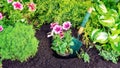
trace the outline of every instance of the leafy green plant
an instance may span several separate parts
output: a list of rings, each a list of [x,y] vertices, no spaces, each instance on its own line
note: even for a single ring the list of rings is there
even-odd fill
[[[65,21],[68,20],[72,22],[73,27],[74,27],[78,26],[77,27],[81,24],[83,17],[86,12],[86,8],[87,10],[92,3],[90,2],[92,1],[88,1],[76,0],[78,1],[74,0],[35,0],[34,2],[36,3],[38,8],[37,9],[35,13],[35,17],[37,18],[34,18],[35,20],[38,24],[38,26],[40,26],[45,23],[58,22],[61,24]]]
[[[107,33],[102,31],[99,29],[94,29],[91,34],[91,39],[93,42],[94,43],[98,43],[96,42],[103,43],[107,43],[108,41],[108,34]]]
[[[104,26],[109,27],[113,27],[115,25],[115,21],[114,17],[106,16],[107,17],[103,16],[100,16],[99,18],[99,22]]]
[[[99,55],[103,57],[105,60],[109,61],[110,59],[113,63],[117,63],[118,59],[120,55],[120,53],[110,48],[106,50],[106,49],[103,48],[107,47],[111,45],[102,46],[100,45],[96,45],[96,47],[99,51],[100,52]]]
[[[118,60],[120,55],[120,32],[119,25],[120,23],[119,16],[120,18],[119,14],[119,10],[116,9],[118,6],[111,7],[107,5],[107,8],[106,6],[107,0],[106,3],[104,0],[103,2],[101,1],[97,1],[96,3],[95,1],[94,8],[95,13],[94,11],[91,18],[91,25],[87,25],[88,27],[87,26],[85,31],[89,31],[92,33],[87,34],[90,36],[88,36],[91,41],[94,42],[95,42],[96,46],[95,44],[96,47],[99,51],[99,55],[103,57],[106,60],[110,60],[114,63],[117,63]],[[115,3],[116,5],[120,3]],[[105,3],[106,4],[102,3],[105,2]],[[99,5],[96,4],[100,3],[99,4]],[[105,9],[107,10],[102,10]],[[88,32],[84,32],[86,33]],[[101,5],[103,6],[100,6]]]
[[[51,48],[59,54],[61,55],[72,54],[73,52],[71,48],[69,47],[73,45],[74,45],[73,40],[72,42],[71,31],[68,31],[64,33],[64,36],[66,36],[62,39],[61,40],[59,35],[55,35],[53,38],[52,47]]]
[[[82,57],[84,61],[84,62],[88,62],[89,63],[90,61],[90,57],[87,52],[85,52],[82,48],[80,54],[76,54],[79,56],[77,57],[81,59]]]
[[[34,37],[35,35],[35,30],[32,29],[34,28],[30,25],[28,25],[21,23],[17,22],[19,23],[17,23],[13,26],[9,26],[5,27],[3,25],[4,30],[0,32],[0,54],[1,60],[7,59],[14,60],[18,60],[22,62],[25,61],[30,57],[32,57],[36,54],[38,45],[38,40]]]
[[[102,1],[99,1],[95,3],[95,7],[99,14],[106,14],[108,12],[107,9]]]

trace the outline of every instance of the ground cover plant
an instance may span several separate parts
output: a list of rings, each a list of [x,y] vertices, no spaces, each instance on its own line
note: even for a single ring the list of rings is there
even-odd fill
[[[8,26],[8,27],[3,29],[0,33],[0,42],[1,40],[0,47],[1,48],[0,51],[1,51],[0,54],[1,60],[7,59],[16,60],[16,59],[21,61],[22,62],[27,60],[30,56],[34,56],[37,51],[38,44],[38,40],[34,37],[35,31],[32,26],[19,23],[16,23],[15,26]]]
[[[72,26],[73,25],[72,27],[78,27],[80,25],[85,13],[86,13],[86,10],[92,5],[91,1],[87,1],[77,0],[78,1],[74,0],[35,0],[33,1],[37,4],[37,8],[35,14],[34,20],[38,26],[38,27],[46,23],[57,22],[61,24],[65,21],[71,21]]]

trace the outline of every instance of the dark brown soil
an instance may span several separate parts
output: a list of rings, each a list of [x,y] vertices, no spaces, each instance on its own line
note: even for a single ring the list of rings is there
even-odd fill
[[[49,31],[49,26],[47,25],[43,25],[40,30],[37,30],[36,32],[36,36],[40,41],[38,51],[36,55],[32,58],[31,58],[27,61],[22,63],[18,61],[14,61],[6,60],[3,61],[3,68],[120,68],[120,62],[117,63],[119,64],[113,64],[112,62],[103,60],[98,54],[97,50],[94,48],[90,49],[88,52],[91,58],[90,61],[90,63],[83,63],[85,62],[81,59],[76,58],[78,57],[74,58],[61,58],[57,56],[52,55],[54,54],[52,50],[50,48],[51,42],[51,38],[47,38],[47,34],[50,30]],[[76,36],[77,34],[77,32],[74,28],[73,31],[74,32],[73,35]],[[83,47],[84,49],[84,46]]]

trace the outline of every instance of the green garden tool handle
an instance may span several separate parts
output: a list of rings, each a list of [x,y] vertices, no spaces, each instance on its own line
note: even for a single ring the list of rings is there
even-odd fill
[[[92,11],[92,8],[90,7],[87,12],[81,24],[81,28],[80,26],[78,33],[79,35],[82,34],[82,33],[87,22],[89,18]]]

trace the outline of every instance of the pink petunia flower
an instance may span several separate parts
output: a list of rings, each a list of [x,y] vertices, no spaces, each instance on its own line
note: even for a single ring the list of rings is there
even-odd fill
[[[64,36],[64,33],[63,32],[60,32],[59,36],[60,34],[60,38],[61,40]]]
[[[3,18],[3,16],[1,12],[0,14],[0,20],[4,19]]]
[[[12,4],[15,10],[18,9],[19,10],[23,10],[23,5],[19,2],[13,2]]]
[[[12,3],[13,0],[7,0],[8,3]]]
[[[68,22],[64,22],[63,25],[63,29],[66,30],[70,29],[71,25],[71,22],[67,21]]]
[[[55,25],[53,28],[53,32],[56,34],[60,34],[60,33],[62,30],[62,26],[58,25]]]
[[[0,24],[0,33],[3,29],[3,28]]]
[[[50,27],[52,30],[54,26],[59,24],[56,22],[55,23],[51,23],[50,26]]]
[[[29,7],[29,11],[35,11],[36,9],[36,4],[32,3],[31,3],[27,6]]]

